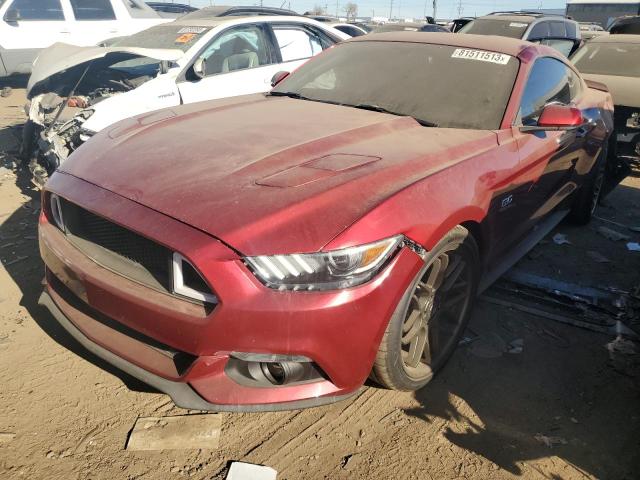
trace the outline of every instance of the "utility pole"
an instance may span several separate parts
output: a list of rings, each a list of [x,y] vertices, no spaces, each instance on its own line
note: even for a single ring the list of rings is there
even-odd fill
[[[462,4],[462,0],[459,0],[458,5],[458,17],[461,17],[464,9]]]
[[[393,17],[392,18],[393,7],[393,1],[395,0],[390,0],[390,4],[389,19],[390,21]]]
[[[436,18],[437,10],[437,0],[433,0],[433,16],[435,22]]]

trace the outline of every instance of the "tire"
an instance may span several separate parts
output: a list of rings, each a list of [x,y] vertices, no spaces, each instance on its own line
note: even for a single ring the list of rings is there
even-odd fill
[[[600,154],[585,183],[579,188],[567,219],[572,223],[578,225],[587,225],[591,220],[599,203],[604,183],[606,172],[608,149],[605,144]]]
[[[395,390],[413,391],[419,389],[428,383],[436,372],[445,364],[455,349],[467,325],[472,305],[477,292],[480,273],[480,258],[477,243],[465,227],[457,226],[442,238],[438,244],[427,254],[424,266],[408,287],[391,318],[384,334],[374,362],[371,378],[384,387]],[[418,351],[423,343],[423,351]]]

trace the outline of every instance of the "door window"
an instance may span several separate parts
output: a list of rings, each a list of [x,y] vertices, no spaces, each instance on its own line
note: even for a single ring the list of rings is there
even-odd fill
[[[64,14],[59,0],[15,0],[7,12],[15,13],[20,21],[59,21],[64,20]]]
[[[540,22],[534,25],[531,30],[527,38],[530,40],[539,40],[544,38],[548,38],[550,35],[549,22],[543,21],[545,22]]]
[[[110,0],[70,0],[71,5],[74,13],[75,19],[79,21],[106,20],[114,20],[116,19],[114,11],[112,6]]]
[[[567,37],[567,33],[566,29],[565,24],[564,22],[559,22],[555,21],[553,22],[549,22],[550,24],[550,36],[554,38],[563,38]]]
[[[206,76],[263,66],[271,63],[270,60],[268,44],[263,31],[259,26],[252,25],[233,28],[225,31],[215,38],[200,57],[205,60],[205,72]]]
[[[291,26],[284,26],[280,27],[274,27],[274,32],[281,54],[282,62],[286,62],[310,58],[323,50],[322,44],[319,37],[303,28]]]
[[[571,83],[579,82],[578,77],[565,65],[561,61],[548,57],[537,59],[529,76],[522,98],[518,119],[523,125],[535,125],[545,105],[552,103],[568,104],[572,102],[572,94],[576,94],[578,86],[572,91]]]
[[[543,45],[549,46],[553,48],[561,53],[568,58],[575,46],[574,41],[569,39],[553,39],[544,39],[538,42]]]

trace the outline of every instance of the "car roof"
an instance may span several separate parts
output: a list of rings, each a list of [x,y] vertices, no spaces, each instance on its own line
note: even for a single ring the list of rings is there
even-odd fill
[[[395,42],[436,44],[503,53],[512,56],[519,56],[524,49],[531,48],[544,50],[545,55],[561,56],[554,49],[547,47],[539,46],[523,40],[499,36],[467,34],[454,34],[442,32],[415,32],[400,31],[396,32],[372,33],[365,36],[357,37],[349,40],[345,43],[368,41]]]
[[[636,44],[640,44],[640,35],[628,34],[613,34],[609,35],[605,35],[597,36],[587,42],[590,44],[595,43],[619,43]]]
[[[246,16],[232,16],[218,17],[196,18],[188,19],[190,18],[181,17],[172,22],[163,25],[169,25],[188,26],[215,27],[222,24],[236,22],[240,20],[252,19],[259,22],[294,21],[309,23],[314,23],[313,19],[300,16],[295,16],[275,15],[271,16],[261,15],[250,15]]]
[[[477,19],[483,19],[499,21],[506,21],[527,23],[531,23],[540,18],[528,15],[522,15],[500,14],[494,14],[496,13],[483,16],[477,17]]]

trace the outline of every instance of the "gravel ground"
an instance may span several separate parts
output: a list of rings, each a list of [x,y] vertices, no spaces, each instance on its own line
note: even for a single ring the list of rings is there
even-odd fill
[[[615,337],[560,324],[482,301],[478,303],[469,328],[479,339],[457,349],[449,364],[429,386],[417,393],[390,392],[368,385],[357,398],[330,406],[291,412],[251,414],[220,414],[223,428],[217,450],[125,451],[127,437],[138,417],[195,414],[175,407],[166,395],[159,394],[101,362],[72,341],[37,304],[43,267],[39,258],[36,237],[38,193],[30,188],[28,181],[11,168],[23,120],[24,89],[15,89],[10,97],[0,99],[0,258],[4,265],[0,267],[0,479],[224,479],[230,461],[238,460],[271,466],[277,470],[279,479],[349,478],[508,479],[516,477],[556,479],[636,479],[640,470],[640,388],[638,355],[608,351],[606,347]],[[520,268],[566,281],[629,290],[640,285],[640,252],[627,252],[624,242],[613,242],[596,233],[597,226],[640,225],[640,179],[628,177],[597,212],[602,219],[583,229],[562,225],[555,231],[565,234],[573,244],[557,245],[548,239],[519,264]],[[523,339],[523,351],[518,354],[504,353],[504,346],[516,339]],[[611,261],[597,264],[588,252],[596,250]],[[626,231],[638,242],[640,233]]]

